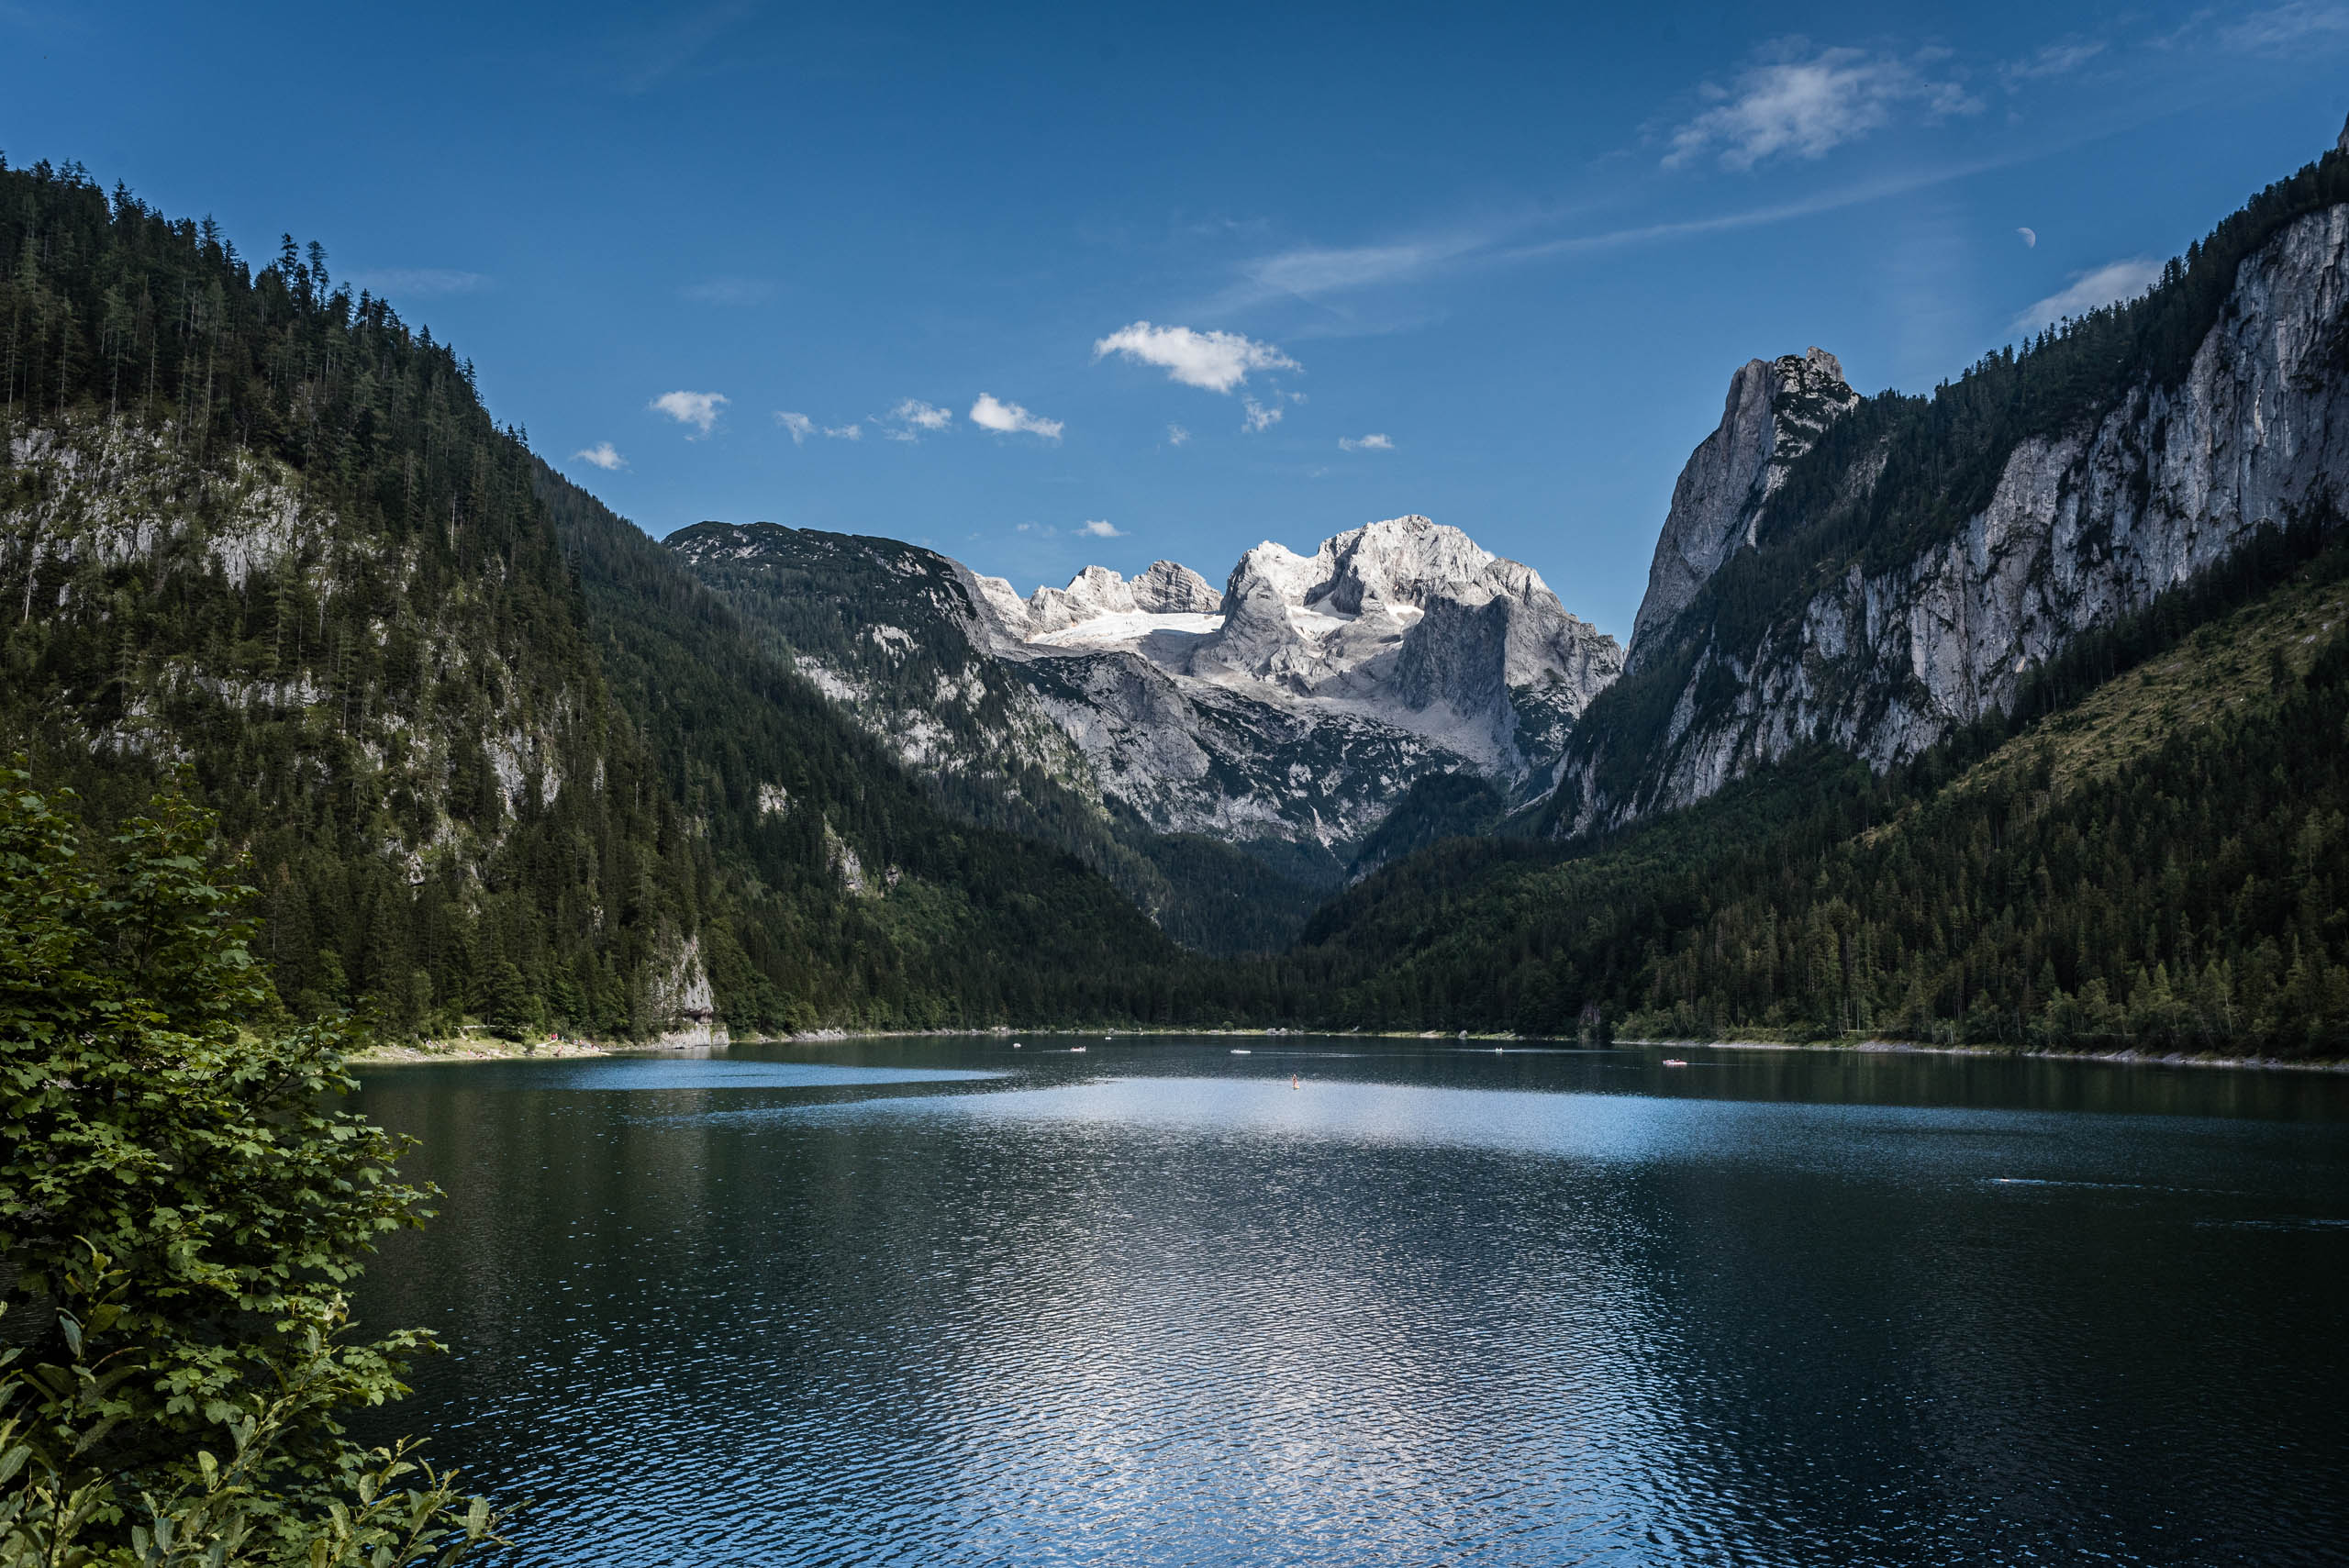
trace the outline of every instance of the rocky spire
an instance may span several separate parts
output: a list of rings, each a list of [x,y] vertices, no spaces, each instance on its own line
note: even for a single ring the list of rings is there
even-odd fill
[[[1072,579],[1065,589],[1041,586],[1027,603],[1031,626],[1037,631],[1050,631],[1104,615],[1135,611],[1138,607],[1130,587],[1116,571],[1089,564]]]
[[[1719,428],[1695,450],[1679,477],[1653,561],[1648,588],[1635,620],[1631,660],[1636,667],[1642,639],[1677,617],[1722,562],[1754,539],[1764,504],[1783,480],[1785,466],[1812,446],[1830,422],[1857,404],[1835,355],[1814,346],[1804,355],[1750,361],[1733,375]]]

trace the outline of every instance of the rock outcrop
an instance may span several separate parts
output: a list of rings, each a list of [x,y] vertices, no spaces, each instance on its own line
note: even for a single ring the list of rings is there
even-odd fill
[[[1087,566],[1063,589],[1041,586],[1028,601],[1030,628],[1036,632],[1047,632],[1105,615],[1134,612],[1138,608],[1131,590],[1118,573],[1097,566]]]
[[[1221,607],[1221,596],[1199,573],[1171,561],[1158,561],[1130,584],[1132,596],[1139,609],[1154,614],[1216,614]]]
[[[1754,541],[1764,511],[1793,460],[1809,451],[1831,420],[1858,403],[1835,356],[1815,346],[1805,355],[1748,361],[1731,378],[1720,424],[1693,452],[1675,486],[1672,502],[1653,555],[1648,585],[1634,624],[1631,658],[1636,668],[1643,639],[1679,614],[1730,555]]]
[[[1221,597],[1200,573],[1172,561],[1159,561],[1130,583],[1115,571],[1098,566],[1086,566],[1063,588],[1041,586],[1022,601],[1006,579],[965,573],[999,632],[1015,641],[1062,629],[1100,617],[1122,614],[1172,615],[1217,614]]]

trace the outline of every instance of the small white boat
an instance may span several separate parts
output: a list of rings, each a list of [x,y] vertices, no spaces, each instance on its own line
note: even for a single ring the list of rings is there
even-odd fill
[[[1669,1068],[1685,1067],[1688,1065],[1687,1061],[1679,1059],[1667,1059],[1662,1061],[1661,1065]]]
[[[1011,1049],[1022,1049],[1022,1043],[1015,1040],[1011,1045]]]
[[[1252,1054],[1252,1050],[1247,1048],[1234,1048],[1230,1051],[1230,1054],[1241,1055]]]
[[[1088,1048],[1084,1045],[1077,1045],[1071,1048],[1072,1053],[1085,1053]]]

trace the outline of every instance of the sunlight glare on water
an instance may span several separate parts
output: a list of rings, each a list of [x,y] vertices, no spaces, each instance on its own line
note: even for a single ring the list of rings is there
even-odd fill
[[[1660,1081],[1653,1054],[1268,1050],[1129,1040],[1052,1060],[984,1040],[735,1051],[729,1058],[402,1069],[370,1076],[366,1108],[425,1142],[412,1169],[450,1189],[441,1221],[389,1251],[367,1290],[372,1320],[433,1322],[453,1344],[396,1417],[500,1494],[537,1497],[516,1562],[1057,1563],[2285,1562],[2327,1561],[2349,1518],[2340,1277],[2349,1277],[2349,1165],[2340,1084],[2303,1078],[2298,1095],[2223,1073],[2116,1079],[2116,1068],[1714,1054]]]

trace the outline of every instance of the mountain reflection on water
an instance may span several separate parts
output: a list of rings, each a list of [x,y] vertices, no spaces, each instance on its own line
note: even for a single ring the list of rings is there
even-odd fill
[[[2330,1076],[1910,1055],[1686,1050],[1671,1070],[1653,1052],[1467,1049],[1386,1040],[1180,1041],[1023,1037],[740,1048],[714,1057],[395,1068],[370,1073],[364,1108],[422,1140],[407,1169],[448,1189],[437,1224],[388,1247],[362,1296],[368,1322],[434,1324],[452,1345],[394,1418],[501,1496],[535,1497],[513,1561],[527,1563],[1951,1563],[2028,1560],[2172,1563],[2340,1562],[2349,1496],[2349,1083]]]

